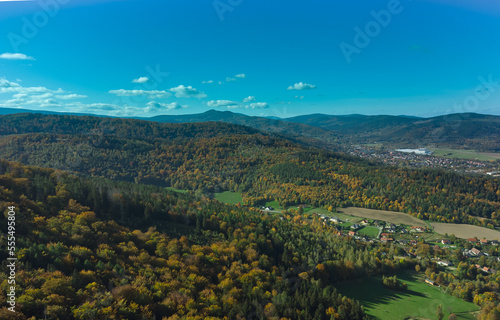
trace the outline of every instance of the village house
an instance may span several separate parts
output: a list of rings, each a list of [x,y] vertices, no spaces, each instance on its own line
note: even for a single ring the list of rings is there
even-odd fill
[[[355,223],[356,224],[351,225],[351,227],[350,228],[354,230],[359,229],[361,226],[360,225]]]
[[[488,240],[485,239],[481,239],[480,242],[482,245],[488,244]]]
[[[471,243],[477,243],[478,239],[476,238],[467,238],[469,239],[465,240]]]
[[[436,285],[435,281],[434,281],[430,279],[426,278],[425,281],[426,283],[431,285],[434,286]]]
[[[361,224],[366,226],[367,224],[368,226],[369,222],[367,219],[365,219],[360,222]]]
[[[446,267],[451,265],[451,262],[446,260],[440,260],[442,261],[438,261],[437,264],[441,266],[445,266]]]
[[[361,237],[361,240],[365,242],[373,242],[373,240],[369,238],[369,237],[365,235],[366,236]]]
[[[423,227],[417,226],[414,226],[410,227],[411,231],[416,232],[425,232],[425,228]]]
[[[442,238],[441,243],[445,245],[449,245],[451,242],[451,241],[447,239],[443,239]]]
[[[481,251],[476,248],[472,248],[470,251],[470,253],[476,256],[478,256],[482,255]]]
[[[348,232],[349,236],[355,236],[356,235],[356,231],[352,231],[352,230]]]

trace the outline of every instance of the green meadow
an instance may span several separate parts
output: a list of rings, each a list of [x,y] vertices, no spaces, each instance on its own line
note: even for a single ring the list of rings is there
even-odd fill
[[[358,229],[358,233],[372,238],[376,238],[378,236],[379,232],[379,228],[370,226],[366,226],[359,230]]]
[[[340,293],[360,301],[368,315],[373,319],[380,320],[397,320],[406,319],[410,317],[416,317],[420,319],[436,319],[436,312],[438,305],[441,305],[445,316],[444,319],[448,319],[450,313],[456,314],[458,319],[475,319],[473,313],[480,308],[474,304],[467,302],[442,292],[441,288],[430,286],[424,282],[424,275],[412,272],[398,274],[398,279],[407,284],[408,288],[406,291],[397,291],[389,289],[382,285],[381,277],[376,277],[360,280],[341,283],[336,286]]]
[[[226,191],[219,193],[215,193],[215,199],[216,199],[224,203],[231,204],[243,203],[242,202],[242,198],[241,193]]]
[[[492,161],[498,159],[498,154],[490,153],[480,153],[473,150],[452,149],[448,148],[430,148],[430,150],[434,152],[433,155],[435,156],[449,158],[456,158],[469,160]]]
[[[279,205],[278,201],[274,200],[273,201],[269,201],[265,203],[265,206],[268,207],[272,207],[276,210],[281,210],[283,209],[281,205]]]

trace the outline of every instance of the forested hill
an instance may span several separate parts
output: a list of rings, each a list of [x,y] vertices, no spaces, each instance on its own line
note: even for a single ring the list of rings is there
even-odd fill
[[[254,210],[224,205],[217,201],[180,194],[151,186],[98,179],[87,180],[49,169],[36,168],[0,161],[0,211],[15,217],[14,229],[7,229],[6,218],[0,225],[0,241],[5,244],[9,235],[15,234],[16,254],[16,284],[7,284],[8,273],[0,272],[0,320],[38,319],[98,320],[209,319],[327,320],[332,318],[348,320],[367,319],[360,303],[339,294],[334,286],[337,282],[382,273],[391,273],[403,268],[412,268],[414,263],[396,258],[397,251],[357,243],[349,238],[333,236],[330,228],[317,221],[312,223],[301,216],[271,216],[259,214]],[[15,313],[7,310],[6,294],[15,285],[16,300]],[[0,250],[0,259],[6,262],[7,250]]]
[[[278,132],[299,139],[305,143],[318,147],[333,150],[340,150],[344,147],[352,144],[383,143],[391,147],[419,147],[432,145],[441,146],[449,146],[487,151],[500,151],[500,116],[469,113],[454,114],[425,118],[404,116],[376,115],[371,116],[355,114],[351,115],[338,115],[312,114],[286,118],[274,118],[252,117],[228,111],[219,111],[211,110],[204,113],[187,115],[165,115],[147,118],[152,121],[175,123],[184,123],[206,121],[216,121],[246,125],[267,132]]]
[[[318,114],[300,116],[284,119],[291,122],[312,125],[328,130],[343,137],[354,143],[367,143],[380,142],[395,146],[421,147],[431,145],[450,146],[488,151],[500,151],[500,117],[496,116],[471,113],[461,113],[425,118],[380,115],[376,116],[355,115],[337,116]]]
[[[87,175],[194,191],[198,195],[208,195],[225,190],[242,192],[245,205],[256,206],[270,200],[276,200],[286,206],[304,203],[329,208],[352,206],[407,212],[417,217],[436,221],[480,224],[489,227],[500,226],[500,181],[492,177],[465,175],[434,170],[414,170],[375,165],[367,161],[315,149],[306,149],[292,142],[242,126],[216,123],[178,124],[161,124],[135,120],[41,115],[1,116],[0,157],[30,165],[57,168]],[[485,218],[474,220],[474,216]]]
[[[0,116],[0,135],[4,135],[36,133],[87,135],[108,135],[122,138],[141,139],[165,139],[188,138],[207,138],[226,135],[253,134],[257,133],[258,131],[249,127],[218,122],[175,124],[163,124],[154,122],[120,118],[103,118],[91,116],[57,115],[50,115],[27,113]]]
[[[286,118],[276,118],[252,117],[228,111],[219,111],[211,110],[200,114],[182,115],[165,115],[149,118],[147,120],[174,123],[182,123],[206,121],[216,121],[246,125],[267,132],[277,132],[291,136],[313,146],[333,150],[339,150],[347,145],[379,142],[391,147],[418,147],[434,145],[489,151],[500,151],[500,116],[469,113],[452,114],[426,118],[403,116],[379,115],[338,115],[312,114]]]
[[[344,151],[353,144],[382,143],[390,148],[411,147],[436,146],[496,152],[500,151],[500,116],[469,113],[453,114],[427,118],[381,115],[370,116],[364,115],[335,115],[313,114],[287,118],[272,118],[252,116],[226,111],[210,110],[199,114],[173,115],[165,115],[137,119],[165,123],[196,123],[209,121],[247,126],[271,134],[277,134],[305,145],[335,151]],[[0,108],[0,114],[9,114],[15,112],[24,112],[21,110]],[[30,113],[64,115],[52,112],[23,110]],[[119,118],[98,117],[111,121]]]
[[[210,110],[199,114],[177,115],[163,115],[143,119],[146,120],[164,123],[188,123],[210,121],[215,121],[243,125],[254,128],[267,133],[278,134],[291,138],[305,145],[331,150],[338,150],[342,149],[341,143],[338,136],[340,135],[311,124],[294,123],[278,118],[271,118],[252,116],[248,116],[243,114],[226,111]]]

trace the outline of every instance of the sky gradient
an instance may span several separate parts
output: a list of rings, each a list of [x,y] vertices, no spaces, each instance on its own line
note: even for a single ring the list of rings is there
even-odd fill
[[[117,116],[152,116],[160,114],[199,113],[210,109],[227,110],[253,115],[286,117],[312,113],[339,114],[381,114],[429,116],[461,112],[473,112],[500,115],[500,41],[500,6],[497,1],[484,0],[372,1],[365,0],[341,4],[326,0],[298,1],[225,0],[153,1],[42,0],[38,1],[0,1],[0,107],[103,114]]]

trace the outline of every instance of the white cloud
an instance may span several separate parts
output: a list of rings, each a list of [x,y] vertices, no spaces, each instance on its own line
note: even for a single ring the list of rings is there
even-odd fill
[[[94,110],[109,110],[107,111],[118,110],[122,108],[119,105],[106,103],[94,103],[90,104],[80,104],[85,108],[86,108]],[[86,110],[87,112],[91,110]]]
[[[52,90],[42,86],[36,87],[23,87],[18,83],[10,81],[4,78],[0,78],[0,94],[4,93],[25,94],[39,94],[48,93],[61,94],[66,92],[62,89]]]
[[[34,100],[48,99],[49,98],[53,97],[53,94],[49,92],[46,93],[38,95],[33,95],[28,97]]]
[[[207,97],[208,96],[204,93],[190,86],[179,85],[179,86],[170,89],[171,92],[174,92],[176,97],[181,98],[198,98],[198,99]]]
[[[139,84],[147,83],[150,79],[147,77],[140,77],[136,79],[134,79],[133,78],[132,83],[141,83]]]
[[[253,101],[254,101],[257,99],[253,96],[248,96],[248,97],[243,99],[244,104],[245,103]]]
[[[80,102],[74,102],[72,103],[68,103],[64,105],[65,109],[70,112],[89,113],[104,114],[102,113],[120,115],[124,116],[123,110],[130,107],[126,106],[120,106],[115,104],[105,103],[98,103],[84,104]]]
[[[227,100],[212,100],[207,103],[207,105],[210,107],[223,107],[232,108],[236,108],[238,107],[238,103],[233,101]]]
[[[304,96],[295,96],[294,98],[301,100],[304,99]]]
[[[0,94],[6,93],[21,94],[42,94],[46,93],[59,94],[65,93],[65,91],[61,89],[53,90],[49,89],[45,87],[37,86],[39,87],[23,87],[18,83],[10,81],[4,78],[0,78]]]
[[[169,111],[189,107],[185,105],[181,105],[177,102],[169,103],[162,103],[154,101],[150,101],[144,106],[137,106],[121,105],[105,103],[101,103],[83,104],[79,102],[65,104],[66,111],[86,113],[104,114],[114,116],[133,116],[142,115],[146,113],[156,113]]]
[[[213,80],[210,80],[206,81],[202,81],[203,84],[210,84],[214,82]]]
[[[160,103],[155,101],[151,101],[146,104],[147,106],[146,110],[144,111],[150,112],[169,111],[184,108],[189,107],[185,105],[181,105],[177,102],[167,103]]]
[[[293,86],[289,86],[287,89],[288,90],[304,90],[313,89],[317,87],[314,85],[301,82],[297,83],[296,82]]]
[[[29,94],[21,93],[17,93],[19,94],[14,94],[12,97],[15,99],[23,99],[29,96],[27,95]]]
[[[17,60],[36,60],[32,57],[21,53],[2,53],[4,54],[0,54],[0,59]]]
[[[53,99],[45,99],[40,103],[40,107],[44,108],[51,107],[56,107],[60,106],[60,104],[57,100]]]
[[[8,88],[21,87],[18,83],[12,82],[4,78],[1,78],[0,81],[0,88]]]
[[[42,108],[53,108],[55,107],[60,108],[65,106],[66,104],[61,102],[66,100],[83,98],[87,96],[67,92],[60,88],[56,90],[53,90],[42,86],[32,87],[24,87],[19,84],[20,81],[14,82],[10,81],[5,78],[0,78],[0,96],[5,99],[0,99],[0,105],[12,108],[27,108],[31,109]],[[8,95],[10,99],[6,98]]]
[[[59,95],[55,96],[56,98],[64,100],[70,100],[84,98],[88,97],[86,95],[72,94],[68,94],[66,95]]]
[[[257,103],[252,103],[248,105],[245,106],[246,109],[265,109],[269,108],[269,105],[267,103],[263,102],[255,102]]]
[[[234,76],[237,78],[246,78],[246,75],[242,73],[243,74],[238,74]]]
[[[236,81],[236,78],[228,77],[226,78],[226,82],[229,82]]]
[[[166,98],[171,96],[171,94],[170,93],[163,90],[133,90],[120,89],[116,90],[110,90],[109,93],[119,96],[147,96],[151,98]]]

